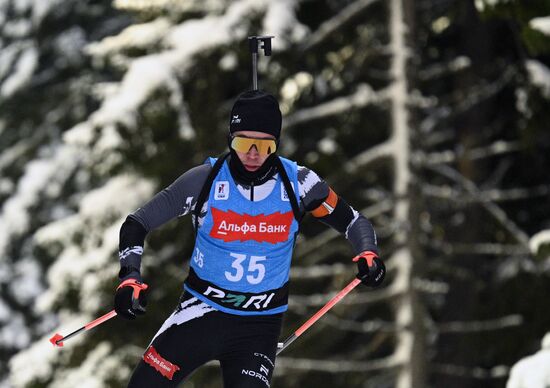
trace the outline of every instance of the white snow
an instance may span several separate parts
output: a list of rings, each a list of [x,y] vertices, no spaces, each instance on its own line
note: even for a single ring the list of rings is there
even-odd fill
[[[33,46],[26,47],[20,55],[14,67],[15,69],[2,84],[0,90],[0,96],[5,98],[10,96],[27,84],[30,80],[38,64],[38,50]]]
[[[25,172],[23,176],[19,181],[17,185],[17,190],[4,204],[0,212],[0,258],[4,257],[7,246],[10,239],[27,231],[31,216],[28,211],[30,207],[36,204],[40,197],[40,193],[44,191],[48,186],[59,184],[59,182],[64,182],[76,164],[77,155],[72,149],[60,147],[56,153],[53,159],[39,159],[29,162],[25,168]]]
[[[87,124],[80,123],[77,127],[79,132],[83,132],[85,128],[107,128],[116,123],[122,123],[130,130],[135,129],[137,118],[137,110],[154,91],[163,88],[172,93],[170,101],[176,111],[182,112],[180,118],[181,133],[183,138],[188,139],[194,137],[194,132],[190,126],[177,77],[186,77],[187,70],[193,65],[193,56],[204,51],[245,39],[248,32],[246,23],[250,14],[265,11],[264,28],[270,28],[266,33],[283,35],[287,31],[293,31],[297,39],[304,34],[304,27],[297,22],[294,13],[295,2],[287,0],[279,2],[271,2],[264,0],[242,0],[231,3],[224,14],[217,16],[207,16],[201,19],[187,20],[167,31],[167,22],[163,19],[130,27],[117,36],[107,38],[98,43],[88,46],[88,51],[93,55],[101,56],[133,46],[139,43],[142,48],[154,43],[170,48],[161,54],[146,55],[132,61],[118,89],[105,100],[100,109],[93,114]],[[274,45],[283,44],[282,40]],[[162,41],[157,43],[162,35]],[[69,134],[68,138],[75,137]]]
[[[475,7],[476,7],[478,11],[482,12],[484,11],[486,7],[493,7],[497,5],[499,3],[505,3],[509,1],[510,0],[475,0]]]
[[[550,98],[550,69],[544,64],[539,61],[535,60],[526,60],[526,68],[528,72],[531,83],[541,89],[542,94],[546,98]]]
[[[173,13],[196,12],[219,12],[225,7],[226,3],[224,0],[188,0],[184,1],[178,0],[114,0],[113,3],[114,7],[125,10],[140,11],[164,11],[169,10]]]
[[[541,246],[546,244],[550,244],[550,229],[548,229],[540,231],[531,237],[529,241],[529,247],[531,252],[536,255],[538,251]]]
[[[0,195],[5,195],[12,192],[14,188],[14,185],[12,181],[8,179],[4,178],[0,178]]]
[[[0,267],[7,277],[29,273],[29,278],[23,284],[11,287],[29,301],[38,292],[40,284],[36,282],[37,267],[24,261],[16,266],[4,266],[5,249],[13,238],[28,232],[33,215],[31,211],[46,195],[55,196],[76,169],[112,174],[112,165],[121,159],[119,151],[124,142],[116,128],[121,123],[131,132],[130,136],[138,136],[138,110],[156,91],[165,90],[170,94],[169,104],[180,113],[180,131],[185,138],[191,138],[194,132],[187,114],[181,83],[194,63],[194,56],[207,50],[240,44],[249,32],[250,15],[266,15],[261,22],[267,33],[299,37],[304,31],[293,14],[295,1],[270,2],[266,0],[246,0],[226,2],[212,0],[208,3],[228,6],[227,12],[197,20],[189,19],[167,31],[167,21],[160,19],[127,29],[120,34],[88,47],[89,53],[96,59],[137,47],[152,53],[136,59],[127,58],[127,71],[121,82],[108,84],[108,93],[104,93],[100,108],[85,121],[75,126],[63,136],[64,143],[50,155],[33,160],[26,168],[22,177],[14,186],[15,192],[5,203],[0,213]],[[69,333],[94,318],[105,302],[101,288],[116,279],[118,232],[125,215],[134,210],[153,194],[154,182],[132,175],[121,175],[110,179],[101,187],[86,194],[76,193],[70,200],[79,200],[78,212],[67,216],[62,211],[57,219],[37,231],[32,242],[52,253],[57,253],[57,259],[47,272],[48,289],[38,297],[35,307],[37,312],[55,313],[63,324],[56,329],[61,333]],[[87,337],[77,335],[63,350],[54,348],[48,341],[51,333],[28,346],[29,337],[22,318],[16,318],[0,332],[0,339],[9,338],[24,349],[10,361],[11,382],[16,386],[26,386],[33,382],[54,379],[51,385],[57,387],[104,387],[107,376],[125,379],[131,371],[121,367],[120,349],[113,350],[108,344],[101,344],[88,354],[83,363],[73,369],[53,368],[57,364],[67,365],[72,350]],[[0,56],[0,70],[17,64],[18,69],[0,85],[2,93],[11,93],[27,84],[37,65],[37,53],[32,45],[13,49],[11,57]],[[61,0],[44,1],[18,0],[16,4],[19,13],[32,11],[33,21],[38,24],[54,7],[61,5]],[[78,317],[68,315],[66,310],[52,312],[52,307],[64,297],[72,285],[82,293]],[[58,43],[68,42],[76,50],[83,40],[78,30],[58,39]],[[13,314],[7,306],[0,305],[0,317]],[[273,46],[285,43],[281,37]],[[225,64],[230,67],[232,62],[229,56]],[[81,172],[84,177],[93,174]]]
[[[509,380],[506,385],[506,388],[546,388],[550,387],[550,331],[544,337],[542,341],[542,346],[541,350],[531,356],[526,357],[522,359],[511,368]]]
[[[293,41],[300,41],[305,38],[309,30],[297,20],[295,12],[299,2],[293,0],[280,0],[270,2],[267,8],[267,11],[263,21],[263,30],[270,35],[274,35],[276,37],[272,42],[273,50],[282,50],[287,48],[290,42],[284,40],[284,37],[288,37]]]
[[[54,44],[58,55],[57,62],[62,61],[67,61],[73,64],[79,64],[83,57],[83,48],[86,43],[86,32],[80,27],[73,27],[60,34],[55,40]]]
[[[282,97],[280,102],[281,110],[283,114],[288,114],[296,101],[305,93],[310,90],[313,84],[313,77],[310,73],[304,72],[299,72],[293,76],[286,79],[283,85],[280,90],[281,97]]]
[[[137,120],[137,110],[155,90],[163,87],[180,97],[178,80],[167,62],[162,60],[162,56],[152,55],[139,58],[132,63],[121,84],[117,94],[105,101],[100,110],[93,114],[92,119],[95,125],[101,127],[107,127],[114,123],[121,122],[129,129],[135,129]],[[172,101],[176,103],[175,107],[179,107],[179,101]]]
[[[132,25],[126,28],[116,36],[107,37],[100,42],[95,42],[88,45],[84,50],[89,54],[98,57],[106,57],[114,55],[118,55],[129,48],[147,49],[159,43],[164,35],[169,31],[171,24],[167,18],[158,18],[153,21],[146,23]]]
[[[41,283],[42,271],[36,260],[33,258],[28,257],[17,261],[14,266],[14,272],[9,286],[10,292],[19,303],[28,305],[32,303],[44,290],[44,285]]]
[[[30,335],[26,326],[24,319],[22,315],[18,313],[11,312],[9,321],[4,324],[0,329],[0,340],[3,347],[8,348],[12,347],[15,348],[24,348],[28,346],[30,342]]]
[[[14,387],[22,387],[27,386],[33,382],[45,381],[53,377],[54,381],[48,386],[59,388],[71,387],[105,387],[105,379],[114,378],[122,381],[128,378],[130,371],[121,360],[121,352],[115,352],[109,344],[104,342],[99,344],[87,354],[85,360],[79,365],[72,369],[62,368],[54,368],[55,363],[69,359],[76,346],[84,341],[85,335],[80,335],[72,338],[66,342],[63,348],[54,347],[48,340],[54,333],[49,334],[35,342],[28,348],[22,351],[12,358],[9,363],[11,372],[10,380]],[[58,333],[64,335],[73,331],[91,320],[92,316],[82,315],[78,317],[67,316],[63,318],[64,323],[58,329]]]
[[[103,130],[100,137],[97,141],[95,145],[94,150],[97,154],[101,154],[108,155],[113,151],[114,151],[118,148],[123,144],[124,140],[116,128],[112,125],[107,125]]]
[[[42,21],[50,12],[52,10],[59,6],[63,5],[67,6],[67,0],[46,0],[48,1],[40,0],[34,0],[32,3],[32,15],[31,19],[32,19],[34,25],[36,26],[40,25]]]
[[[63,140],[67,145],[71,145],[83,147],[89,146],[93,142],[94,138],[93,128],[91,126],[89,122],[84,122],[76,125],[72,128],[63,134]]]
[[[118,353],[114,352],[112,346],[106,342],[102,342],[89,352],[85,360],[77,367],[70,369],[65,369],[56,374],[56,377],[50,385],[57,388],[72,388],[76,387],[83,388],[101,388],[105,387],[105,381],[110,378],[126,379],[130,373],[129,367],[121,367],[123,363]]]
[[[13,19],[7,21],[4,25],[2,31],[4,36],[14,39],[22,39],[26,37],[31,34],[32,28],[32,24],[28,20],[22,19]]]
[[[10,316],[10,309],[8,305],[1,299],[0,300],[0,322],[5,322]]]
[[[64,248],[53,265],[49,268],[47,276],[49,287],[37,300],[37,311],[42,312],[48,311],[56,300],[60,299],[65,293],[68,285],[72,285],[79,289],[82,295],[81,302],[81,309],[94,313],[101,304],[101,294],[96,292],[102,280],[114,279],[118,262],[116,253],[118,249],[118,232],[126,215],[134,210],[153,194],[154,183],[135,176],[127,175],[121,175],[111,179],[102,187],[91,191],[81,199],[78,216],[69,217],[66,221],[61,220],[37,232],[37,241],[43,243],[52,242],[57,238],[63,243]],[[84,240],[78,245],[72,244],[70,240],[73,234],[84,230],[88,231],[84,235]]]
[[[8,0],[0,0],[0,25],[4,25],[7,19],[7,11],[9,4]],[[1,58],[1,54],[0,56]]]
[[[434,32],[438,34],[442,33],[444,31],[450,26],[451,22],[451,20],[446,16],[442,16],[432,22],[431,27]]]
[[[546,16],[544,17],[538,17],[530,20],[529,22],[529,26],[534,29],[546,35],[550,36],[550,16]]]
[[[238,63],[238,59],[235,53],[228,53],[222,57],[219,62],[219,66],[221,70],[226,71],[231,71],[236,69]]]
[[[31,9],[34,0],[14,0],[16,1],[12,1],[12,4],[14,9],[18,14],[22,14]]]
[[[100,109],[93,114],[86,124],[82,123],[76,127],[80,133],[85,128],[107,128],[116,123],[122,123],[130,130],[135,129],[138,109],[154,91],[164,88],[171,93],[170,102],[176,111],[181,112],[180,121],[182,138],[188,139],[194,137],[194,132],[189,123],[178,79],[187,77],[187,72],[193,64],[193,56],[207,50],[244,40],[248,32],[247,24],[251,14],[265,12],[263,27],[266,34],[288,35],[289,30],[296,40],[303,36],[305,29],[296,19],[294,15],[295,2],[288,0],[277,2],[272,2],[265,0],[243,0],[230,3],[225,13],[218,16],[207,16],[201,19],[190,19],[166,31],[168,23],[162,19],[127,28],[117,36],[107,38],[98,43],[88,46],[89,53],[100,57],[110,53],[120,51],[138,44],[143,48],[154,44],[169,48],[160,54],[152,54],[140,57],[128,64],[128,70],[116,91],[105,100]],[[281,39],[280,43],[274,42],[274,48],[285,43]],[[126,2],[128,6],[137,6],[135,2]],[[119,7],[125,2],[119,2]]]
[[[102,342],[87,354],[86,359],[77,367],[70,369],[65,369],[58,372],[51,386],[58,388],[71,388],[75,387],[90,388],[102,388],[107,386],[107,380],[114,378],[120,380],[127,379],[132,371],[127,367],[122,367],[123,363],[118,353],[114,352],[112,346],[106,342]]]
[[[239,24],[244,23],[248,20],[246,16],[253,10],[260,10],[265,7],[265,1],[251,1],[241,0],[232,4],[224,15],[220,16],[208,16],[199,20],[189,20],[173,28],[165,39],[165,43],[177,50],[167,59],[175,65],[181,65],[185,66],[185,70],[192,65],[191,57],[196,54],[217,47],[221,45],[228,44],[235,40],[242,40],[246,38],[246,29],[239,26]]]
[[[526,117],[531,117],[532,113],[530,109],[527,89],[524,87],[519,87],[515,89],[516,105],[516,109],[520,112]]]
[[[0,57],[0,79],[6,77],[12,66],[17,56],[26,46],[24,43],[17,41],[4,47],[2,47],[2,51]]]
[[[75,233],[83,229],[83,223],[81,218],[76,214],[47,224],[36,231],[33,236],[34,242],[36,244],[47,250],[51,246],[55,245],[56,242],[65,246],[69,245]]]
[[[52,345],[46,338],[42,338],[41,341],[34,342],[31,347],[19,353],[10,360],[10,380],[14,387],[23,387],[28,385],[35,380],[45,380],[53,374],[53,361],[57,358],[59,350],[55,349]],[[79,340],[75,338],[76,342]]]
[[[37,303],[37,312],[49,312],[53,302],[64,295],[69,283],[78,286],[82,295],[80,308],[82,315],[75,317],[63,313],[60,318],[64,324],[58,329],[60,333],[67,333],[90,321],[104,301],[98,289],[101,283],[114,280],[118,264],[116,253],[118,241],[118,231],[123,219],[122,215],[134,209],[152,194],[153,186],[152,182],[134,176],[122,175],[111,179],[107,184],[83,197],[78,214],[57,221],[42,228],[36,233],[35,240],[38,244],[52,244],[57,241],[64,246],[59,258],[49,269],[48,276],[50,288],[41,295]],[[118,376],[122,379],[126,378],[130,372],[124,368],[120,369],[121,362],[116,355],[109,355],[111,350],[102,345],[90,353],[83,365],[71,370],[62,370],[56,378],[53,386],[60,387],[77,386],[102,387],[107,376]],[[17,354],[10,363],[12,383],[17,386],[24,386],[35,380],[46,379],[57,374],[51,367],[63,353],[53,347],[45,337],[27,349]],[[17,345],[22,346],[28,344],[28,338],[21,338],[26,332],[20,330],[24,322],[14,321],[13,326],[3,329],[0,335],[3,340],[18,341]],[[78,246],[71,243],[73,234],[87,230],[82,244]],[[83,340],[84,336],[71,339],[71,347]],[[17,329],[22,332],[19,337],[13,335]],[[108,225],[102,232],[105,222]],[[67,352],[69,347],[62,351]]]
[[[26,17],[26,15],[30,10],[31,17],[30,19],[35,26],[37,26],[41,23],[45,16],[49,14],[51,10],[57,7],[62,4],[68,5],[69,0],[46,0],[48,1],[40,0],[15,0],[11,1],[15,15],[22,17]]]
[[[116,218],[124,216],[131,211],[146,198],[152,194],[153,186],[152,182],[141,178],[137,176],[124,174],[112,178],[102,187],[91,191],[81,200],[79,213],[90,222],[100,222],[104,217]]]
[[[12,268],[4,261],[0,261],[0,282],[4,283],[8,283],[12,276]]]
[[[325,154],[333,154],[338,149],[338,145],[336,141],[333,139],[329,137],[325,137],[319,141],[318,146],[319,151]]]
[[[70,339],[71,346],[67,346],[61,349],[55,347],[49,342],[49,338],[55,333],[50,333],[46,336],[41,338],[17,354],[9,361],[10,371],[10,379],[14,387],[23,387],[27,386],[34,381],[46,380],[55,374],[53,365],[57,359],[70,357],[71,350],[77,345],[83,341],[84,336],[77,336]],[[72,332],[92,319],[88,316],[82,315],[78,317],[68,315],[64,315],[62,324],[58,327],[58,333],[63,335]]]

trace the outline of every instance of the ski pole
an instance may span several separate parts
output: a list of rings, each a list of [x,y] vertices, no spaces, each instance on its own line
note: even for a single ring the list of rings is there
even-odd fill
[[[252,72],[253,90],[258,90],[258,81],[257,66],[258,48],[258,43],[261,42],[262,44],[259,48],[263,49],[266,56],[270,56],[272,51],[271,40],[275,36],[249,36],[248,39],[249,45],[249,49],[252,55]]]
[[[55,346],[63,347],[63,341],[64,341],[80,333],[91,329],[99,325],[116,316],[117,314],[115,310],[111,310],[110,312],[92,321],[75,331],[65,336],[58,333],[51,337],[49,341]],[[144,283],[139,282],[134,279],[127,279],[118,286],[117,290],[123,287],[129,286],[132,287],[132,302],[133,308],[137,308],[139,305],[139,298],[140,292],[147,289],[148,285]]]
[[[351,291],[362,281],[356,278],[352,281],[343,289],[335,296],[328,302],[316,313],[301,326],[291,335],[283,342],[278,344],[277,348],[277,355],[278,355],[293,342],[319,319]]]
[[[62,342],[84,331],[89,330],[98,325],[112,318],[118,314],[113,310],[108,313],[94,320],[75,331],[65,336],[57,333],[48,340],[55,346],[63,347],[64,343]]]

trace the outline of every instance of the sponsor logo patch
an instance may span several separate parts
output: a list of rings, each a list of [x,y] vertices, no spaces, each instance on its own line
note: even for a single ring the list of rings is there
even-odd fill
[[[241,241],[253,240],[259,242],[264,242],[275,243],[287,241],[289,236],[291,224],[294,216],[291,211],[284,213],[277,212],[272,214],[267,215],[261,214],[254,216],[246,214],[239,214],[230,210],[228,211],[223,211],[213,207],[211,210],[214,224],[210,232],[210,236],[227,242],[240,240]]]
[[[215,300],[231,307],[239,307],[243,309],[252,309],[253,307],[257,310],[268,308],[270,303],[275,295],[273,292],[268,294],[267,293],[249,296],[241,294],[228,293],[210,286],[202,294],[213,300]]]
[[[215,192],[214,196],[215,200],[227,200],[229,197],[229,182],[227,181],[220,181],[215,183]]]
[[[244,375],[257,379],[264,383],[268,388],[270,387],[270,384],[268,378],[265,376],[264,376],[258,372],[252,370],[246,369],[242,369],[241,374]]]
[[[175,372],[180,371],[180,367],[168,361],[158,354],[158,352],[151,345],[143,356],[143,360],[151,366],[167,379],[172,380]]]

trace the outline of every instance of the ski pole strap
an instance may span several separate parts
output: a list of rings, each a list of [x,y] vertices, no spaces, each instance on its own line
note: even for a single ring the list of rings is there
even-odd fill
[[[132,296],[136,301],[139,297],[140,292],[147,289],[148,285],[144,283],[138,281],[138,280],[130,278],[122,282],[117,288],[117,290],[123,287],[128,287],[128,286],[133,288],[133,292]]]

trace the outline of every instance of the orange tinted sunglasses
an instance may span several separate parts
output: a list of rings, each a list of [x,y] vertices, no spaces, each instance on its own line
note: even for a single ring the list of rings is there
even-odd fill
[[[260,155],[268,155],[275,152],[277,148],[277,144],[276,140],[272,139],[260,138],[254,138],[239,136],[233,136],[230,144],[232,149],[239,152],[245,153],[249,152],[254,145]]]

